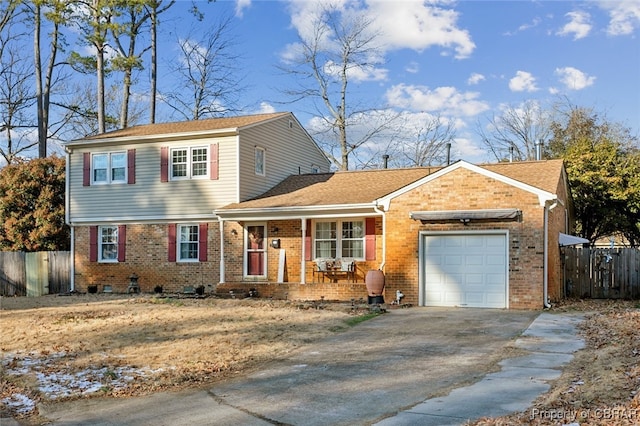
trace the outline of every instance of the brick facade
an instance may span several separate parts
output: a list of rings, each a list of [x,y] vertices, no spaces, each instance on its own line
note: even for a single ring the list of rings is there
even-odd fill
[[[376,260],[357,262],[357,281],[321,282],[319,276],[313,274],[314,262],[306,261],[305,285],[300,283],[301,257],[303,240],[301,220],[281,220],[264,222],[267,230],[267,278],[246,280],[243,276],[243,243],[245,223],[224,222],[225,284],[219,284],[219,223],[209,223],[207,261],[191,263],[168,262],[167,224],[127,224],[126,241],[126,261],[119,263],[108,264],[89,261],[89,227],[75,227],[75,284],[78,291],[86,291],[88,285],[111,285],[114,292],[126,292],[131,273],[137,273],[142,292],[153,292],[155,285],[162,285],[165,292],[181,292],[185,286],[204,286],[206,291],[224,292],[255,289],[260,297],[286,298],[292,300],[351,300],[366,299],[367,293],[364,281],[367,271],[380,268],[383,261],[383,218],[376,216]],[[543,307],[544,257],[544,224],[545,208],[541,206],[537,195],[461,167],[393,199],[386,217],[385,300],[390,303],[398,289],[404,294],[403,303],[419,304],[419,232],[508,230],[509,270],[509,307],[513,309],[539,309]],[[473,221],[467,224],[456,222],[425,224],[410,218],[409,212],[416,211],[494,209],[515,208],[522,210],[522,220],[517,222]],[[548,269],[548,296],[552,302],[562,298],[562,275],[558,237],[558,232],[567,232],[568,206],[562,201],[549,211]],[[286,255],[283,283],[277,283],[280,251],[284,248]],[[561,181],[556,192],[560,200],[566,200],[567,195]],[[272,239],[280,239],[280,249],[269,247]]]

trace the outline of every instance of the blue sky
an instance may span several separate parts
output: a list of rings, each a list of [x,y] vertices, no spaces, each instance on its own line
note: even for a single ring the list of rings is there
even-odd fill
[[[354,82],[354,97],[364,97],[377,105],[413,114],[437,114],[457,121],[455,149],[458,157],[476,162],[490,160],[479,145],[476,129],[478,121],[492,114],[498,114],[505,105],[516,107],[523,102],[534,100],[545,106],[566,96],[575,105],[593,108],[613,121],[620,122],[637,134],[640,125],[640,1],[381,1],[340,2],[362,10],[380,25],[384,52],[382,60],[370,74]],[[278,102],[286,99],[278,89],[286,88],[288,81],[276,68],[300,34],[304,34],[305,18],[314,6],[311,1],[262,1],[240,0],[219,2],[211,4],[198,3],[207,14],[223,8],[232,10],[235,15],[235,31],[243,55],[249,89],[244,95],[245,103],[253,110],[292,110],[305,126],[314,127],[305,104],[282,105]],[[171,13],[177,13],[188,3],[181,3]]]

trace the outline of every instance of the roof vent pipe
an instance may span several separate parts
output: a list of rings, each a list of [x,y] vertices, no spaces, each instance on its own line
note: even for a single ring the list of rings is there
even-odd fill
[[[514,148],[512,144],[509,148],[509,162],[512,163],[513,161]]]
[[[450,165],[451,151],[451,143],[447,143],[446,146],[447,151],[446,160],[446,164],[447,166]]]
[[[388,163],[389,155],[387,154],[385,154],[382,156],[383,160],[383,168],[386,169],[388,168]]]
[[[536,152],[536,160],[539,161],[542,159],[542,150],[543,142],[544,141],[540,140],[535,144]]]

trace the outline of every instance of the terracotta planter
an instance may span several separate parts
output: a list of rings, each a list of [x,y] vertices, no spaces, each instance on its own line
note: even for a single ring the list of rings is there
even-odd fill
[[[366,285],[370,303],[383,303],[383,293],[385,286],[385,277],[383,271],[379,270],[371,270],[366,273],[365,279],[365,283]]]

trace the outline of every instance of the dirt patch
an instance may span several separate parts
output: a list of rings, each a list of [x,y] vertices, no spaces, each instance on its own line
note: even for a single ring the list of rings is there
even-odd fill
[[[497,426],[517,424],[546,425],[640,425],[640,301],[614,301],[594,300],[567,302],[553,309],[557,311],[584,311],[588,313],[579,331],[587,344],[584,349],[576,353],[571,363],[563,369],[563,375],[552,383],[551,390],[539,398],[529,410],[509,416],[480,420],[471,424],[477,426]]]
[[[121,397],[146,394],[163,390],[207,385],[250,369],[259,364],[284,355],[298,347],[348,327],[348,319],[369,312],[368,306],[353,306],[349,304],[301,303],[260,299],[228,300],[209,298],[195,299],[108,295],[76,295],[30,298],[0,298],[0,322],[2,326],[0,341],[2,355],[0,375],[0,403],[5,414],[30,418],[37,424],[35,405],[44,400],[59,400],[105,395]]]

